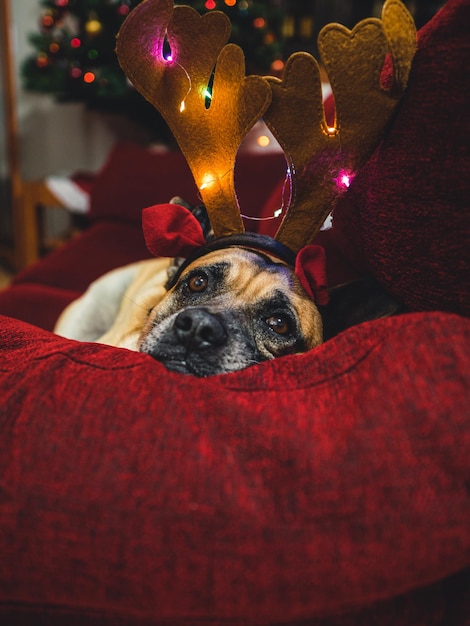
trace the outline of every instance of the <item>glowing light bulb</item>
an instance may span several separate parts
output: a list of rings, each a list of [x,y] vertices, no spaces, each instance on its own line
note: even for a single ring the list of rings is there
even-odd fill
[[[335,135],[337,131],[338,130],[334,127],[328,127],[327,130],[328,134],[333,135]]]
[[[336,178],[334,179],[338,188],[344,191],[348,189],[352,182],[355,174],[347,170],[341,170],[338,174]]]
[[[271,67],[272,70],[278,72],[283,70],[285,65],[283,60],[279,59],[277,59],[272,62]]]
[[[92,72],[86,72],[83,77],[84,82],[89,84],[93,82],[94,81],[96,77],[94,73]]]
[[[161,50],[161,55],[162,53],[163,58],[166,62],[170,62],[173,61],[173,55],[171,47],[168,40],[167,34],[166,33]],[[157,41],[157,45],[155,51],[155,56],[157,56],[158,58],[159,48],[159,44]]]
[[[99,20],[95,19],[91,19],[85,24],[85,29],[88,34],[92,36],[99,34],[102,30],[103,26]]]
[[[38,54],[36,61],[37,66],[42,68],[47,66],[49,61],[48,62],[48,57],[46,53],[42,52]]]
[[[259,146],[264,148],[265,147],[269,146],[270,142],[270,141],[269,137],[265,135],[262,135],[257,138],[257,143]]]
[[[42,24],[47,28],[52,27],[54,24],[54,18],[50,15],[45,15],[42,19]]]
[[[204,174],[204,175],[202,179],[202,183],[199,187],[200,190],[203,190],[213,185],[214,181],[214,179],[209,173]]]
[[[205,4],[205,8],[209,10],[212,10],[216,8],[216,4],[215,0],[206,0]]]

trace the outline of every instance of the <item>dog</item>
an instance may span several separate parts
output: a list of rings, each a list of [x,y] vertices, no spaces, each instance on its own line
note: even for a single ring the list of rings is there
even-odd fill
[[[194,258],[186,259],[157,258],[132,264],[112,271],[95,281],[81,297],[69,305],[58,320],[55,332],[71,339],[96,342],[142,352],[150,355],[173,371],[202,377],[233,372],[264,361],[287,355],[303,353],[316,347],[353,323],[392,314],[397,310],[396,302],[377,285],[362,281],[331,290],[330,305],[318,307],[304,290],[291,265],[277,255],[278,242],[266,240],[262,250],[246,247],[244,239],[226,242],[212,241],[205,215],[199,209],[198,219],[203,224],[209,245]]]
[[[231,248],[211,252],[187,266],[171,289],[166,288],[168,274],[171,270],[171,262],[166,259],[144,261],[114,271],[95,281],[84,295],[69,306],[60,318],[55,330],[58,334],[83,341],[94,341],[147,353],[163,363],[168,369],[202,377],[235,371],[256,363],[284,355],[304,352],[320,344],[323,340],[322,319],[318,309],[305,293],[288,266],[268,256],[240,248]]]

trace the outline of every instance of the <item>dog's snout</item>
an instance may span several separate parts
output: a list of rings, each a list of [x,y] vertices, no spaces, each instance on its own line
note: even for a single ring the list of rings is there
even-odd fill
[[[214,315],[202,308],[194,308],[183,311],[176,316],[174,323],[174,330],[179,342],[186,347],[197,350],[202,350],[223,345],[227,339],[227,334],[225,329],[220,320]]]

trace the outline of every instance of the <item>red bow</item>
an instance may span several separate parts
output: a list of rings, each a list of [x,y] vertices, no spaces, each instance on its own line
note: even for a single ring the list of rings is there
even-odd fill
[[[205,244],[205,238],[200,224],[190,211],[178,204],[160,204],[144,209],[143,214],[143,230],[146,243],[149,250],[155,257],[187,257],[196,249]],[[328,302],[328,293],[326,280],[325,255],[323,248],[315,245],[308,245],[301,249],[297,255],[294,269],[295,273],[306,292],[316,304],[325,306]]]

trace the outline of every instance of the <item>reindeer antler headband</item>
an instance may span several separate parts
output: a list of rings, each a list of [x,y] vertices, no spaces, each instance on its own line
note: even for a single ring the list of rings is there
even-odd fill
[[[189,6],[173,6],[173,0],[145,0],[130,13],[121,29],[117,43],[117,53],[122,68],[138,90],[153,104],[166,120],[188,162],[206,208],[216,237],[241,233],[244,229],[234,187],[234,169],[237,152],[242,140],[257,120],[262,117],[284,150],[291,178],[291,197],[287,212],[276,235],[277,240],[297,252],[314,238],[338,197],[338,178],[344,173],[353,174],[363,165],[379,142],[387,124],[406,86],[416,43],[416,32],[412,18],[400,0],[386,0],[382,12],[382,19],[369,18],[361,22],[351,31],[338,24],[328,24],[319,34],[318,47],[332,87],[336,109],[334,127],[327,126],[323,107],[319,66],[313,56],[302,52],[293,54],[287,61],[282,80],[271,77],[245,76],[244,58],[240,47],[227,43],[231,24],[224,13],[215,11],[201,16]],[[391,56],[393,71],[392,85],[385,89],[379,81],[387,51]],[[211,101],[207,107],[207,90],[214,71]],[[165,58],[163,51],[165,39],[171,48],[171,57]]]

